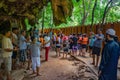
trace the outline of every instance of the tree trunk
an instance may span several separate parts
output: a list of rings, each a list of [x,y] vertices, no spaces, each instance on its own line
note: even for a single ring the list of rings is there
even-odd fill
[[[97,0],[95,0],[94,6],[92,12],[92,19],[90,29],[91,32],[93,29],[94,18],[94,14],[97,3]]]
[[[107,4],[105,8],[103,16],[102,21],[100,28],[103,29],[103,26],[105,22],[106,15],[110,9],[111,8],[112,0],[110,0]]]
[[[81,24],[82,26],[84,24],[86,16],[86,10],[85,5],[85,1],[83,0],[83,4],[82,2],[83,6],[83,16]]]
[[[42,34],[45,32],[43,31],[44,29],[44,21],[45,11],[45,7],[43,8],[42,17]]]
[[[81,24],[81,25],[85,25],[84,24],[88,16],[89,11],[91,6],[91,0],[89,1],[88,10],[86,10],[85,5],[85,1],[83,0],[83,8],[84,8],[82,21]]]

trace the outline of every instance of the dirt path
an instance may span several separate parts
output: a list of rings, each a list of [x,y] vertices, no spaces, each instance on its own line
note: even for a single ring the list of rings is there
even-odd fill
[[[27,71],[27,73],[24,79],[22,80],[72,80],[74,79],[70,79],[69,76],[72,76],[75,72],[76,74],[77,66],[72,65],[74,64],[74,62],[67,59],[62,59],[61,57],[57,58],[56,59],[54,55],[56,54],[53,52],[51,52],[49,59],[49,61],[47,62],[42,62],[41,66],[40,70],[41,68],[40,72],[41,76],[37,77],[33,75],[29,75],[33,72],[31,71]]]

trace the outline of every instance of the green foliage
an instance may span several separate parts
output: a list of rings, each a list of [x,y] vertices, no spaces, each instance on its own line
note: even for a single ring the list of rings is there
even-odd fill
[[[82,18],[84,14],[83,12],[84,10],[82,3],[83,0],[80,0],[78,3],[74,0],[73,0],[74,2],[73,1],[74,5],[74,9],[73,14],[71,18],[72,18],[72,22],[71,20],[66,20],[68,21],[66,25],[64,24],[65,25],[61,24],[59,27],[58,25],[59,29],[61,27],[65,27],[74,26],[81,25]],[[108,2],[108,0],[98,0],[98,1],[95,12],[94,20],[94,24],[101,23],[103,16],[105,7]],[[113,22],[120,21],[120,7],[119,3],[120,5],[120,2],[118,2],[118,4],[119,6],[116,6],[111,7],[110,11],[109,12],[106,17],[106,22]],[[91,3],[90,5],[89,2],[90,0],[84,0],[85,2],[85,9],[88,10],[89,8],[88,17],[87,16],[86,20],[84,25],[90,25],[91,23],[92,11],[94,3],[95,0],[91,0]],[[91,7],[88,7],[89,6]]]
[[[54,26],[52,17],[53,17],[51,6],[50,2],[45,8],[45,12],[44,25],[45,28],[60,28],[74,26],[72,27],[76,26],[81,25],[82,19],[84,15],[84,11],[86,11],[87,14],[88,12],[88,16],[86,18],[84,25],[90,25],[91,23],[92,14],[92,10],[94,5],[94,1],[96,0],[84,0],[85,2],[85,6],[83,6],[83,0],[72,0],[73,2],[74,7],[73,11],[72,16],[67,18],[67,23],[64,23],[58,26]],[[94,23],[95,24],[99,23],[103,20],[102,19],[104,12],[105,7],[108,2],[108,0],[98,0],[97,5],[95,10]],[[119,6],[115,6],[111,7],[111,8],[108,14],[107,14],[105,22],[113,22],[120,21],[120,5]],[[41,27],[42,22],[42,18],[40,18],[38,22],[39,27]],[[120,4],[120,3],[119,1],[118,4]],[[91,1],[91,3],[88,2]]]

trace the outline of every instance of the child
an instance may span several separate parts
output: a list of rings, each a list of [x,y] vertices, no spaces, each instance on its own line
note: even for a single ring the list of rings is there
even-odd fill
[[[76,54],[77,56],[78,44],[77,43],[78,39],[76,35],[77,34],[73,34],[72,43],[73,44],[72,49],[72,54],[75,55]]]
[[[82,35],[81,33],[78,37],[78,43],[79,55],[77,56],[81,56],[82,50],[82,44],[81,46],[82,39]]]
[[[59,56],[60,58],[60,53],[61,43],[60,45],[61,42],[60,35],[57,36],[56,47],[56,56],[58,57]]]
[[[92,31],[89,39],[89,49],[90,57],[92,57],[92,50],[95,39],[94,33]]]
[[[30,49],[31,56],[32,64],[33,74],[35,74],[36,73],[38,77],[40,74],[39,75],[40,63],[40,44],[41,43],[37,42],[37,38],[33,37],[31,38],[32,42],[29,49]],[[36,71],[37,71],[38,72],[36,72]]]
[[[83,34],[82,41],[81,45],[82,43],[82,56],[85,57],[87,46],[88,42],[88,38],[86,34]]]
[[[67,59],[68,49],[67,43],[64,43],[63,46],[63,52],[64,50],[63,55],[63,59],[64,57],[64,56],[66,53],[66,57]]]
[[[29,47],[31,43],[31,36],[29,34],[26,38],[27,42],[27,53],[28,63],[27,70],[30,70],[31,66],[31,56],[29,51]]]
[[[72,49],[73,43],[72,42],[72,38],[69,38],[69,48],[71,56],[72,54]]]
[[[39,39],[40,43],[44,44],[44,39],[42,35],[40,35]],[[42,51],[43,47],[42,45],[40,50]]]

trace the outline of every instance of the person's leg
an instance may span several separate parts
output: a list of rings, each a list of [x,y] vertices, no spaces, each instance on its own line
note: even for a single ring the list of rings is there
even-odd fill
[[[27,62],[28,66],[27,64],[27,70],[30,70],[31,64],[31,56],[29,51],[28,50],[27,55],[28,60]]]
[[[36,59],[33,57],[31,58],[32,62],[32,67],[33,73],[31,74],[35,74],[36,72]]]
[[[87,48],[83,48],[82,51],[82,56],[85,57],[86,49]]]
[[[67,57],[68,51],[67,53],[66,51],[66,59]]]
[[[12,70],[15,70],[16,68],[16,63],[17,55],[17,51],[14,51],[12,57]]]
[[[56,46],[56,57],[58,57],[58,48]]]
[[[75,46],[75,54],[77,57],[77,52],[78,48],[79,47]]]
[[[64,57],[65,51],[64,53],[63,51],[63,59]]]
[[[92,57],[92,48],[91,50],[90,57]]]
[[[96,56],[96,62],[95,67],[97,67],[99,62],[99,58],[101,50],[101,48],[97,48],[97,52],[95,53],[97,53]]]
[[[89,56],[92,57],[92,47],[89,47]]]
[[[61,56],[60,53],[60,48],[58,48],[59,58]]]
[[[47,61],[47,54],[48,50],[47,52],[47,47],[45,47],[45,61]]]
[[[93,59],[92,64],[95,65],[95,55],[94,53],[92,57]]]
[[[70,55],[72,55],[72,49],[70,49]]]
[[[95,59],[96,51],[96,47],[93,47],[92,52],[92,59],[93,59],[91,64],[94,65],[95,65]]]
[[[36,57],[36,64],[37,72],[37,76],[40,76],[40,57]]]
[[[84,45],[82,45],[82,46],[81,52],[82,50],[81,54],[83,55],[80,56],[84,56]]]
[[[72,54],[74,57],[74,46],[72,46]]]
[[[27,70],[30,70],[31,65],[31,61],[32,60],[28,59],[28,65]]]
[[[77,57],[77,50],[75,50],[75,54]]]
[[[37,76],[40,76],[40,67],[37,67]]]
[[[82,51],[80,47],[79,52],[79,56],[81,56],[82,55]]]
[[[26,56],[26,52],[27,51],[23,50],[23,68],[25,68]]]
[[[96,63],[95,67],[97,67],[99,62],[99,56],[97,54]]]
[[[17,60],[13,59],[12,60],[12,70],[15,70],[15,61]]]
[[[31,60],[29,60],[28,63],[28,68],[30,71],[31,64]]]
[[[22,50],[20,50],[19,53],[19,67],[22,68]]]
[[[45,54],[45,60],[48,61],[48,59],[49,47],[45,47],[45,51],[46,49]]]
[[[27,60],[27,53],[25,48],[24,53],[24,67],[26,62]]]
[[[5,68],[7,79],[8,80],[12,80],[11,72],[12,68],[12,61],[11,57],[7,58],[4,58]]]

